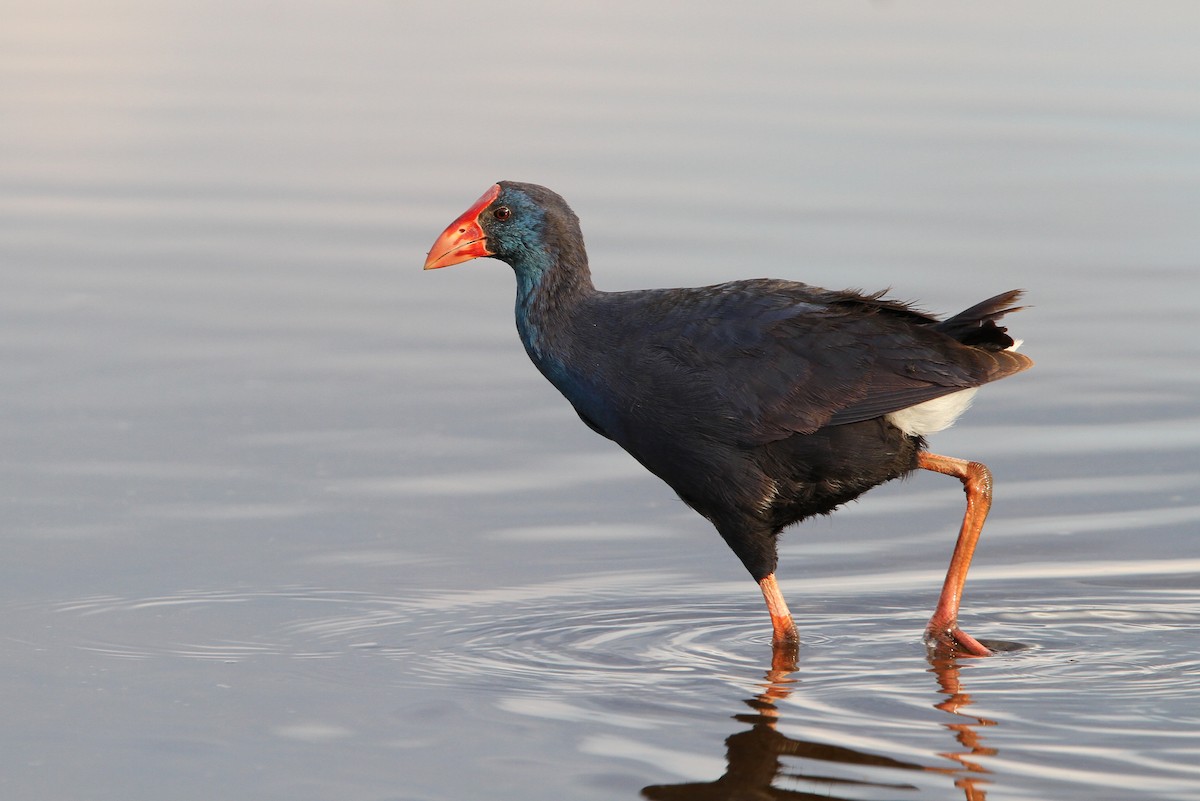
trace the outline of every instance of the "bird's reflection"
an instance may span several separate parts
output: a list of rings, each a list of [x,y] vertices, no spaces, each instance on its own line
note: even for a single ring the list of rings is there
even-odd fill
[[[805,799],[850,799],[837,789],[858,795],[864,787],[893,791],[918,790],[918,785],[836,777],[841,768],[878,768],[955,776],[955,786],[964,791],[966,801],[985,801],[985,782],[982,775],[988,772],[973,759],[996,751],[982,746],[979,728],[997,725],[993,721],[964,714],[962,710],[973,702],[962,689],[958,664],[954,658],[931,656],[930,665],[943,699],[933,706],[955,717],[954,721],[941,724],[954,735],[959,747],[937,755],[957,762],[960,767],[933,767],[838,745],[790,738],[778,731],[781,715],[778,703],[789,696],[798,684],[796,649],[776,648],[760,694],[743,702],[753,711],[734,715],[733,719],[751,727],[730,735],[725,741],[728,767],[724,775],[714,781],[650,786],[642,790],[643,797],[652,801],[801,801]],[[811,789],[786,789],[775,786],[779,779],[799,788],[808,785]]]

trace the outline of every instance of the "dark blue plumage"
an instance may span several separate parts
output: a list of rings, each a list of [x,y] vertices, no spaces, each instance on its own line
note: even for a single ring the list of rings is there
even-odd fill
[[[827,513],[878,484],[922,467],[958,475],[971,491],[964,467],[928,461],[947,458],[924,454],[924,435],[947,425],[966,407],[972,389],[1029,367],[1032,361],[1010,349],[1015,343],[995,321],[1014,308],[1019,291],[1003,293],[943,322],[878,294],[824,290],[799,283],[766,279],[737,281],[706,287],[608,293],[594,289],[578,220],[562,198],[542,186],[503,181],[448,228],[431,250],[426,269],[491,255],[511,265],[517,278],[516,322],[529,357],[592,429],[616,442],[713,523],[766,593],[778,639],[788,639],[791,622],[775,586],[776,538],[783,527],[813,515]],[[973,650],[953,619],[937,624],[956,633],[947,638],[931,622],[931,637]]]

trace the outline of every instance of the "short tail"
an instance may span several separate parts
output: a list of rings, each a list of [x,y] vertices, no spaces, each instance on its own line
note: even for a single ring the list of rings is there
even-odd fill
[[[979,303],[937,324],[936,329],[964,345],[975,348],[986,376],[984,383],[996,380],[1027,369],[1033,365],[1032,359],[1015,351],[1018,342],[1008,335],[1007,329],[996,322],[1008,313],[1019,311],[1024,307],[1013,305],[1022,295],[1022,290],[1012,290]]]
[[[1011,290],[979,303],[937,324],[936,329],[963,344],[991,351],[1006,351],[1012,349],[1018,343],[1007,333],[1007,329],[996,322],[1007,314],[1023,310],[1022,306],[1013,305],[1022,296],[1023,290]]]

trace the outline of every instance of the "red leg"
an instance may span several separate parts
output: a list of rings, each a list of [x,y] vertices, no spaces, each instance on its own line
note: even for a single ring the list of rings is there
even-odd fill
[[[773,644],[794,644],[799,642],[798,633],[792,617],[776,581],[773,572],[758,582],[766,602],[773,626]]]
[[[957,619],[966,578],[973,554],[991,503],[992,477],[987,467],[979,463],[923,452],[918,457],[918,467],[958,478],[963,484],[967,499],[966,512],[938,602],[925,634],[926,643],[947,646],[957,651],[976,656],[991,655],[991,651],[959,628]]]

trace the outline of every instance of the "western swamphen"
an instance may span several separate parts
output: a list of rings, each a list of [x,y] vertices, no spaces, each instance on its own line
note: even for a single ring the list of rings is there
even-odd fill
[[[1032,366],[996,320],[1015,310],[1020,291],[1002,293],[943,321],[875,292],[830,291],[791,281],[755,279],[695,288],[602,292],[593,287],[579,221],[562,197],[539,185],[503,181],[491,187],[437,238],[424,265],[426,271],[490,255],[511,265],[517,277],[516,326],[529,357],[591,429],[617,443],[673,489],[685,503],[710,520],[761,587],[771,617],[776,645],[796,643],[798,633],[775,579],[778,535],[788,524],[831,511],[877,485],[921,468],[957,477],[967,491],[966,513],[938,603],[926,631],[926,641],[962,653],[985,656],[991,651],[958,627],[957,617],[966,574],[990,504],[992,477],[983,464],[928,453],[924,436],[948,427],[967,407],[977,387]]]

